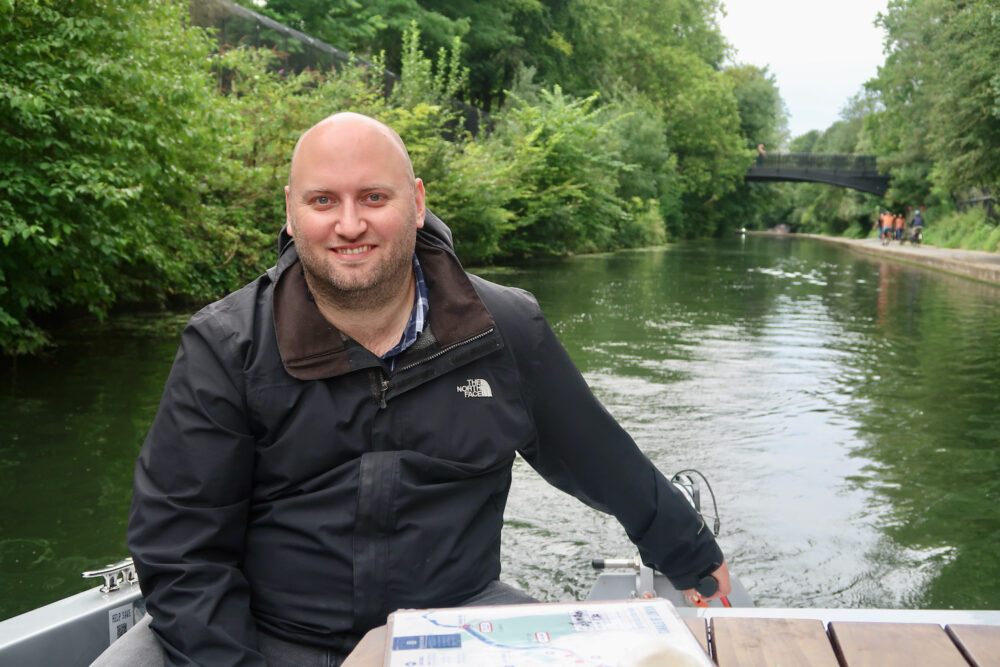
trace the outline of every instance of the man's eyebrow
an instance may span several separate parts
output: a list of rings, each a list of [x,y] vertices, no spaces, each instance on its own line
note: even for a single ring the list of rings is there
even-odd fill
[[[364,186],[358,189],[363,192],[367,192],[375,190],[384,190],[394,192],[397,190],[397,187],[391,184],[387,183],[375,183]]]
[[[303,199],[307,199],[317,195],[326,195],[333,194],[333,191],[327,188],[323,187],[319,187],[315,188],[310,188],[302,190],[300,195]]]
[[[358,188],[358,192],[385,191],[395,193],[399,188],[389,183],[371,183],[373,184],[364,185]],[[320,186],[320,187],[307,188],[301,191],[301,198],[308,198],[319,195],[336,195],[335,191],[330,188]]]

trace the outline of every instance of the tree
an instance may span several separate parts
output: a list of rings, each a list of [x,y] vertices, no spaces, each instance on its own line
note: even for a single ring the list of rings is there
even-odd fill
[[[743,141],[743,147],[755,155],[757,145],[776,147],[783,142],[787,133],[787,112],[774,77],[767,69],[747,64],[727,66],[723,71],[723,76],[731,82],[739,119],[739,132]],[[784,190],[769,183],[749,183],[742,181],[731,191],[724,194],[716,205],[720,214],[714,231],[718,234],[732,231],[734,227],[760,228],[766,225],[765,221],[772,221],[783,216],[788,207],[786,199],[779,195]],[[751,158],[746,157],[745,168],[749,167]]]
[[[740,132],[748,149],[755,149],[758,144],[776,147],[784,142],[787,135],[787,123],[788,113],[773,74],[769,72],[767,66],[763,68],[748,64],[739,64],[725,68],[724,74],[732,83],[739,116]]]
[[[898,183],[907,186],[908,195],[928,195],[934,186],[953,191],[1000,182],[1000,23],[995,18],[1000,7],[995,0],[970,0],[958,3],[945,0],[893,0],[879,20],[887,33],[887,60],[868,87],[877,94],[884,108],[871,115],[869,126],[881,155]]]
[[[211,116],[212,88],[207,63],[210,43],[202,31],[186,25],[187,4],[178,0],[153,3],[131,0],[109,3],[92,0],[63,3],[40,0],[20,0],[0,6],[0,178],[5,195],[0,204],[0,347],[7,353],[29,353],[47,341],[34,319],[42,312],[74,306],[101,316],[116,299],[140,296],[151,282],[175,289],[188,282],[184,262],[203,251],[186,222],[197,224],[202,177],[215,171],[222,135],[199,133],[205,118]]]
[[[885,203],[877,196],[850,189],[825,184],[804,183],[795,185],[791,197],[794,208],[789,220],[799,226],[800,231],[825,234],[863,236],[871,229],[875,213]],[[791,142],[792,151],[800,152],[861,154],[870,152],[870,141],[865,128],[865,120],[872,113],[874,102],[871,97],[863,94],[855,96],[841,111],[840,118],[823,132],[811,131]]]
[[[422,33],[426,53],[433,54],[440,48],[447,48],[456,37],[462,37],[469,32],[470,23],[467,18],[452,19],[441,13],[428,8],[416,0],[268,0],[262,4],[249,0],[238,0],[242,5],[264,14],[343,50],[370,57],[381,56],[387,69],[398,72],[401,65],[403,35],[415,21]]]

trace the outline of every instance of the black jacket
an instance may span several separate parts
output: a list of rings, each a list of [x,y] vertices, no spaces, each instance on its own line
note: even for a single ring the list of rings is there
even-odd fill
[[[186,327],[157,415],[137,461],[128,541],[168,664],[240,665],[264,664],[256,649],[255,624],[287,639],[347,650],[396,608],[449,606],[467,598],[500,575],[500,530],[516,451],[553,485],[618,518],[644,558],[682,588],[694,586],[697,575],[721,563],[722,554],[701,520],[597,401],[528,293],[467,275],[452,254],[448,229],[430,214],[416,246],[429,291],[428,328],[389,373],[381,360],[331,327],[311,301],[294,246],[285,235],[278,264],[251,284],[198,312]]]

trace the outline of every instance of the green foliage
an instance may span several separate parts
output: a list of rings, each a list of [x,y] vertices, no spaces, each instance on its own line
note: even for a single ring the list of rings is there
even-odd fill
[[[344,68],[331,78],[309,70],[298,74],[284,72],[273,52],[240,47],[217,56],[211,61],[224,93],[215,97],[216,111],[220,120],[219,135],[227,138],[221,161],[209,184],[202,191],[202,200],[206,207],[204,215],[211,232],[207,241],[212,251],[194,271],[199,281],[197,295],[217,295],[240,285],[249,277],[260,273],[273,263],[275,252],[274,236],[285,215],[282,191],[287,179],[289,162],[296,140],[303,130],[336,111],[352,110],[378,117],[384,114],[386,105],[379,89],[379,74],[357,66]]]
[[[403,35],[402,44],[401,79],[393,88],[391,99],[392,106],[403,108],[411,108],[421,103],[428,103],[444,108],[461,98],[467,88],[469,71],[461,62],[462,42],[457,37],[452,40],[449,48],[442,47],[438,50],[436,67],[428,58],[424,57],[421,47],[421,32],[415,20]]]
[[[821,134],[813,133],[794,139],[790,147],[795,151],[868,153],[879,155],[879,169],[892,175],[892,185],[883,200],[847,191],[839,193],[813,185],[797,186],[793,196],[793,219],[803,230],[856,234],[872,222],[875,209],[907,210],[918,204],[928,207],[940,222],[925,234],[925,242],[956,247],[990,247],[995,229],[970,222],[977,214],[955,214],[954,202],[971,198],[971,193],[994,189],[1000,180],[1000,5],[996,0],[972,0],[958,3],[945,0],[892,0],[879,21],[886,31],[886,59],[877,76],[866,84],[866,90],[851,101],[837,122]]]
[[[598,81],[612,82],[618,79],[650,100],[662,112],[664,136],[676,163],[675,180],[679,187],[682,215],[676,217],[666,210],[669,236],[688,237],[710,234],[728,222],[719,204],[720,199],[737,188],[752,158],[740,133],[740,118],[732,81],[718,71],[726,48],[714,20],[719,4],[713,0],[613,0],[600,4],[587,2],[593,26],[590,31],[593,40],[606,45],[607,51],[599,62],[585,62]]]
[[[622,200],[617,196],[618,172],[624,169],[611,128],[615,119],[606,120],[599,110],[594,109],[597,95],[581,100],[570,98],[557,86],[552,91],[543,88],[535,105],[511,94],[511,107],[503,113],[496,130],[497,139],[512,149],[529,196],[512,201],[515,228],[504,239],[505,251],[519,255],[555,255],[612,247],[614,229],[626,219]]]
[[[870,233],[879,209],[887,205],[886,201],[870,194],[850,189],[815,183],[793,184],[785,190],[786,201],[790,208],[786,221],[796,226],[798,232],[865,237]],[[841,118],[822,132],[813,130],[790,141],[790,149],[794,152],[857,154],[871,153],[871,140],[866,120],[873,111],[874,102],[869,95],[857,95],[841,111]]]
[[[510,203],[527,197],[528,188],[521,178],[519,165],[508,146],[494,140],[466,142],[463,146],[451,144],[447,172],[429,182],[428,206],[445,217],[454,234],[456,252],[464,262],[482,264],[503,253],[500,243],[503,236],[512,230],[515,213],[510,208]]]
[[[736,65],[725,69],[723,75],[731,84],[739,119],[739,132],[745,149],[739,153],[744,158],[743,169],[749,166],[759,144],[774,148],[781,144],[787,133],[787,113],[774,77],[767,69],[749,65]],[[714,204],[714,232],[721,235],[740,227],[755,229],[767,227],[766,220],[777,219],[773,224],[787,221],[785,215],[787,208],[786,200],[776,195],[781,189],[774,184],[748,183],[739,180],[731,190],[722,193]]]
[[[877,77],[867,85],[878,94],[884,107],[869,120],[878,148],[906,196],[930,196],[933,185],[953,191],[1000,182],[1000,116],[997,109],[1000,98],[1000,24],[997,0],[974,0],[958,3],[942,0],[893,0],[880,20],[887,33],[888,55]]]
[[[37,318],[48,311],[87,310],[101,317],[115,303],[157,303],[174,298],[209,300],[237,287],[274,260],[274,234],[284,220],[282,191],[294,142],[304,129],[336,111],[355,110],[381,119],[398,129],[427,188],[430,207],[451,225],[462,261],[584,252],[659,243],[669,234],[692,236],[720,231],[732,216],[755,136],[781,131],[780,107],[765,69],[720,70],[725,45],[714,21],[718,0],[581,0],[553,3],[536,0],[271,0],[244,4],[342,48],[376,55],[373,69],[349,65],[335,71],[290,71],[296,45],[219,52],[210,35],[188,25],[186,1],[0,0],[0,180],[7,196],[0,203],[0,350],[9,354],[31,353],[47,342]],[[463,129],[455,100],[466,95],[493,111],[486,131],[472,137]],[[399,70],[402,77],[387,100],[384,96],[383,67]]]
[[[400,71],[402,37],[415,21],[424,33],[424,41],[430,53],[451,44],[454,38],[461,37],[469,32],[469,20],[460,18],[454,21],[443,14],[427,8],[416,0],[269,0],[261,4],[254,0],[239,0],[239,4],[262,13],[343,50],[371,56],[384,52],[386,66],[392,71]]]
[[[617,150],[623,162],[632,166],[619,178],[618,195],[622,200],[629,203],[629,211],[644,210],[643,217],[654,207],[659,221],[651,232],[654,244],[665,235],[665,224],[678,225],[683,216],[681,205],[682,191],[677,166],[677,157],[671,153],[664,130],[663,111],[646,96],[634,89],[619,84],[613,94],[613,98],[606,111],[606,115],[616,118],[614,125],[614,135],[618,143]],[[623,244],[631,248],[642,243],[630,242]],[[655,207],[648,203],[655,202]]]
[[[1000,226],[990,220],[982,207],[976,206],[961,212],[954,212],[928,223],[924,233],[924,241],[940,247],[993,252],[1000,252]]]
[[[57,308],[85,308],[101,316],[117,298],[136,298],[146,293],[148,283],[162,283],[166,290],[184,288],[188,255],[199,253],[186,222],[200,217],[199,191],[217,163],[219,135],[202,136],[196,131],[203,117],[211,114],[211,92],[203,65],[210,44],[201,31],[184,25],[185,3],[130,0],[107,4],[96,0],[62,3],[29,0],[16,2],[0,24],[0,184],[6,195],[0,206],[0,277],[0,348],[15,353],[29,352],[46,340],[31,319],[33,314]]]
[[[802,152],[802,153],[817,152],[814,149],[821,135],[821,131],[813,129],[804,134],[794,138],[789,144],[789,152]]]
[[[309,34],[328,43],[333,44],[346,51],[353,51],[372,43],[380,32],[388,27],[382,16],[383,7],[355,0],[271,0],[263,6],[253,0],[235,0],[240,4],[273,18],[284,24]]]
[[[774,75],[769,72],[767,67],[762,68],[752,65],[742,64],[726,68],[723,73],[731,81],[739,115],[740,132],[745,141],[746,148],[755,150],[758,144],[777,147],[783,142],[787,133],[787,110],[781,97]]]

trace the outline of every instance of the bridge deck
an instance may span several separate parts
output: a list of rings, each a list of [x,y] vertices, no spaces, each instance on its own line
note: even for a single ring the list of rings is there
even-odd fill
[[[876,156],[867,155],[794,153],[783,153],[759,157],[755,163],[748,171],[745,177],[746,181],[767,181],[816,182],[851,188],[877,195],[883,196],[889,187],[891,177],[878,173]]]

